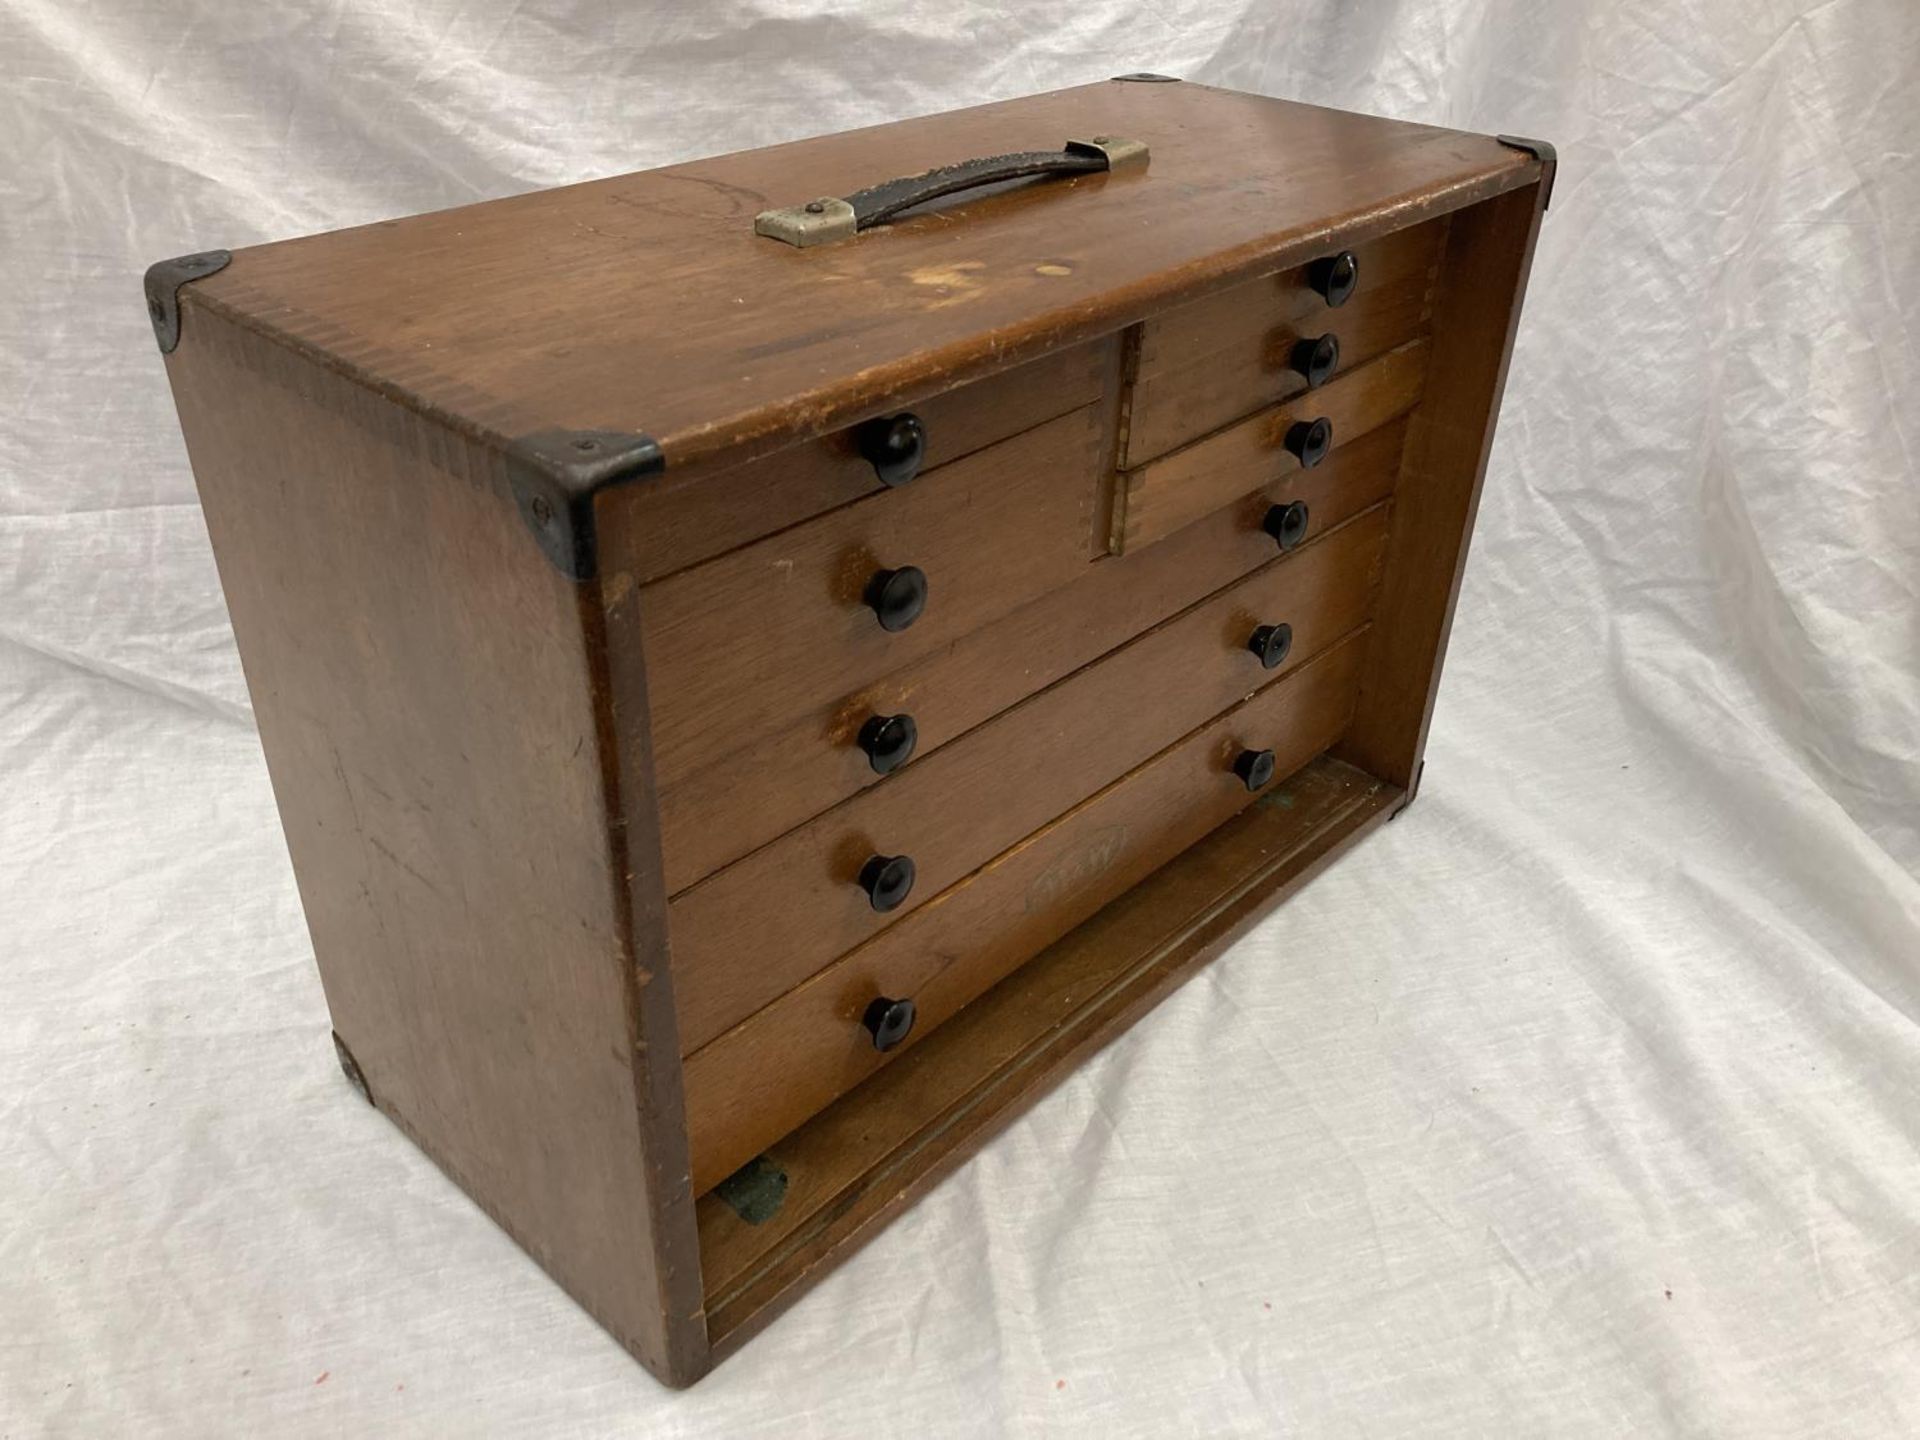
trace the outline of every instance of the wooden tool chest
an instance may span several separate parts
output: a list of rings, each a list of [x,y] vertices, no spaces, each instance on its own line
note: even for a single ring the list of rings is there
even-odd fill
[[[351,1078],[660,1378],[687,1383],[1283,896],[1411,799],[1535,235],[1553,177],[1552,150],[1139,76],[275,245],[156,264],[146,284],[237,635],[343,1062]]]

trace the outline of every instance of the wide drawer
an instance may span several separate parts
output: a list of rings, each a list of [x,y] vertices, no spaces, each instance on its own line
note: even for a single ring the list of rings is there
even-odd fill
[[[1049,943],[1255,800],[1231,769],[1234,757],[1251,746],[1275,751],[1275,777],[1288,775],[1334,744],[1351,717],[1364,631],[1175,744],[811,980],[687,1058],[685,1087],[695,1192],[700,1194],[925,1035]],[[861,1018],[879,997],[913,1001],[914,1025],[898,1047],[878,1052]]]
[[[1384,505],[1152,629],[1111,654],[989,721],[960,740],[689,889],[669,903],[669,918],[682,1047],[691,1051],[863,942],[1174,740],[1364,624],[1388,530]],[[910,888],[883,913],[862,887],[862,874],[876,860],[906,857],[912,868]],[[1267,669],[1249,645],[1285,625],[1291,641],[1275,641]]]
[[[624,583],[645,584],[884,489],[873,462],[861,453],[862,426],[855,425],[728,469],[685,474],[671,467],[642,485],[614,487],[602,502],[603,569]],[[934,480],[938,468],[1052,419],[1100,400],[1116,374],[1117,341],[1112,338],[1058,352],[887,413],[915,415],[925,442],[917,483]]]
[[[1408,412],[1420,400],[1425,381],[1429,341],[1413,340],[1283,405],[1261,411],[1167,455],[1117,475],[1112,506],[1111,547],[1115,553],[1130,553],[1166,536],[1270,482],[1278,481],[1303,468],[1287,444],[1292,427],[1322,418],[1329,422],[1335,448]]]
[[[1324,464],[1310,471],[1294,471],[1280,486],[1214,513],[1134,555],[1101,559],[1063,589],[1034,600],[950,646],[793,718],[791,722],[659,789],[667,893],[678,892],[861,791],[898,780],[953,739],[1198,600],[1275,559],[1275,540],[1261,527],[1270,504],[1299,501],[1308,506],[1310,541],[1387,496],[1395,484],[1405,426],[1396,421],[1337,449]],[[906,767],[879,775],[858,742],[864,727],[877,718],[905,715],[913,721],[918,739]]]
[[[651,703],[656,777],[663,786],[741,747],[777,725],[954,641],[1032,598],[1068,582],[1089,564],[1090,530],[1102,472],[1100,406],[1071,413],[891,490],[883,491],[646,587],[638,599]],[[925,576],[925,609],[907,627],[888,631],[867,599],[877,577],[892,573],[897,585],[911,569]]]
[[[1122,466],[1135,467],[1251,412],[1305,392],[1309,382],[1297,363],[1296,347],[1332,334],[1338,346],[1337,376],[1419,335],[1426,325],[1445,222],[1443,218],[1394,233],[1355,249],[1359,278],[1349,298],[1336,308],[1312,287],[1308,265],[1273,274],[1150,319],[1143,326],[1135,361]]]

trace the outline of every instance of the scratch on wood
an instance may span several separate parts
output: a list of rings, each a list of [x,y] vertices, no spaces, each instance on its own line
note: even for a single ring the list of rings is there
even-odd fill
[[[442,893],[438,885],[432,880],[401,857],[389,847],[373,836],[366,836],[367,843],[406,873],[413,877],[437,895]]]

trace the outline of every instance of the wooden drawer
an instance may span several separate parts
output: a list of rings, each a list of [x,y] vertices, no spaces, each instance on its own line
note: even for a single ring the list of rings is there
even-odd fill
[[[884,491],[646,587],[639,602],[652,711],[655,773],[667,785],[821,703],[948,645],[1037,595],[1053,590],[1085,570],[1101,466],[1100,406],[1088,406],[965,458],[898,489]],[[875,573],[915,566],[926,575],[928,600],[917,622],[893,633],[883,628],[863,597]]]
[[[873,464],[860,454],[857,425],[719,472],[668,472],[643,485],[619,489],[608,496],[606,569],[625,583],[645,584],[833,509],[883,491]],[[1118,345],[1111,339],[1071,348],[886,413],[912,412],[921,422],[926,450],[916,484],[933,479],[942,466],[1101,399],[1114,382]]]
[[[1303,665],[1298,672],[1195,731],[818,975],[687,1058],[685,1077],[694,1189],[701,1193],[929,1032],[1041,948],[1256,799],[1230,769],[1235,756],[1248,747],[1273,750],[1276,777],[1290,774],[1333,744],[1352,713],[1364,631]],[[860,1019],[875,997],[910,998],[917,1013],[903,1044],[884,1054],[876,1050]]]
[[[1346,303],[1332,307],[1310,284],[1308,265],[1257,279],[1145,322],[1134,361],[1123,465],[1134,468],[1249,413],[1305,392],[1308,381],[1290,362],[1296,342],[1333,334],[1339,343],[1339,375],[1416,337],[1424,330],[1430,311],[1433,282],[1446,223],[1444,218],[1405,229],[1355,249],[1359,279]]]
[[[1325,463],[1202,519],[1134,556],[1103,559],[1070,583],[949,646],[823,705],[705,766],[660,786],[663,862],[672,895],[863,790],[898,779],[953,739],[1219,588],[1273,560],[1276,543],[1261,527],[1268,505],[1298,500],[1309,505],[1311,539],[1389,495],[1399,467],[1405,425],[1395,421],[1336,449]],[[873,716],[911,715],[919,735],[912,759],[890,776],[877,775],[856,742],[862,728]]]
[[[683,1048],[692,1051],[879,931],[898,923],[949,885],[1210,717],[1287,673],[1364,623],[1387,530],[1386,508],[1378,507],[1142,635],[1104,659],[996,717],[964,738],[718,873],[672,900],[669,919]],[[883,914],[857,884],[863,865],[875,856],[910,856],[916,874],[905,900]],[[1290,625],[1292,646],[1278,667],[1266,670],[1247,647],[1257,626]]]
[[[1158,459],[1122,473],[1116,480],[1112,511],[1112,550],[1124,554],[1160,539],[1266,484],[1303,468],[1284,443],[1294,423],[1327,418],[1336,448],[1413,409],[1425,385],[1429,342],[1414,340],[1284,405],[1259,412]]]

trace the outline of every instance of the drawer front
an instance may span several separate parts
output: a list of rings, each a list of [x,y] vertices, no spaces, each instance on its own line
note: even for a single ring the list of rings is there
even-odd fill
[[[1364,631],[1166,750],[884,933],[688,1058],[685,1079],[695,1192],[700,1194],[935,1028],[1034,954],[1256,799],[1231,771],[1232,758],[1248,746],[1274,750],[1276,778],[1291,773],[1334,744],[1351,716]],[[878,1052],[861,1019],[876,997],[913,1000],[915,1022],[900,1047]]]
[[[1428,341],[1412,341],[1292,401],[1251,416],[1158,459],[1117,476],[1112,514],[1112,548],[1115,553],[1132,553],[1269,483],[1282,480],[1303,468],[1286,443],[1293,425],[1323,417],[1331,423],[1333,444],[1340,447],[1406,413],[1419,401],[1425,382]]]
[[[667,893],[674,895],[854,795],[899,780],[950,741],[1220,588],[1272,561],[1279,552],[1261,525],[1270,504],[1301,500],[1309,506],[1309,542],[1390,494],[1398,471],[1404,423],[1395,421],[1337,449],[1324,464],[1197,522],[1138,554],[1093,564],[1067,587],[1035,600],[954,644],[809,712],[754,742],[659,789]],[[906,766],[879,775],[858,743],[863,729],[877,717],[910,717],[918,739]]]
[[[1101,406],[1089,406],[920,477],[648,586],[638,600],[649,682],[656,777],[663,787],[834,698],[931,653],[1085,571],[1102,458]],[[927,596],[923,612],[904,628],[888,631],[867,599],[877,577],[910,569],[924,573]]]
[[[682,1047],[692,1051],[913,910],[1168,744],[1353,632],[1366,618],[1388,527],[1383,505],[1156,627],[1096,663],[991,720],[955,743],[680,894],[668,907]],[[914,873],[906,897],[882,912],[861,885],[861,874],[874,860],[908,856]],[[1257,634],[1272,645],[1269,669],[1249,648]],[[1269,629],[1285,624],[1290,643]]]
[[[648,583],[884,489],[873,462],[861,454],[862,427],[856,425],[742,465],[684,475],[671,469],[641,485],[614,488],[601,503],[602,570],[636,584]],[[890,416],[909,412],[920,421],[925,446],[917,482],[932,479],[937,468],[1101,399],[1117,373],[1117,342],[1112,339],[1063,351],[888,412]]]
[[[1135,362],[1123,466],[1135,467],[1248,414],[1307,391],[1309,381],[1294,364],[1296,346],[1332,333],[1340,347],[1336,376],[1415,338],[1425,330],[1446,220],[1414,226],[1356,249],[1360,278],[1349,300],[1335,308],[1310,286],[1307,266],[1280,272],[1147,321]]]

